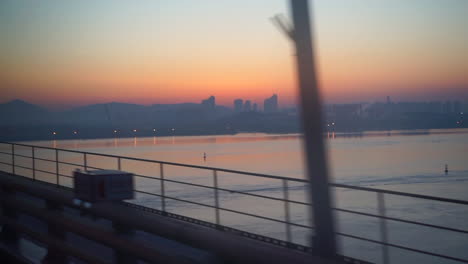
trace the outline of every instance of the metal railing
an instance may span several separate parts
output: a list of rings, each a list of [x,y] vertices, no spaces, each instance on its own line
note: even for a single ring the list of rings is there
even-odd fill
[[[155,164],[159,164],[159,177],[153,177],[144,175],[134,174],[138,178],[155,180],[160,182],[160,189],[158,193],[144,191],[137,188],[134,192],[159,197],[161,211],[132,204],[128,206],[140,207],[144,210],[156,211],[160,214],[174,217],[179,219],[202,224],[226,231],[233,230],[252,238],[303,251],[309,251],[314,249],[304,245],[293,243],[293,236],[292,227],[299,227],[313,231],[314,226],[292,221],[290,204],[294,204],[312,207],[313,203],[305,201],[291,200],[290,195],[290,183],[308,184],[307,180],[218,168],[144,159],[114,155],[30,145],[6,142],[0,142],[10,148],[10,152],[0,151],[0,155],[11,157],[11,162],[0,161],[0,164],[10,166],[13,175],[18,168],[32,171],[32,179],[37,180],[37,172],[55,175],[55,184],[59,186],[61,177],[72,179],[72,176],[60,173],[60,165],[76,166],[74,168],[93,169],[123,169],[122,161],[128,160]],[[437,197],[364,187],[333,183],[329,187],[372,193],[376,193],[376,204],[379,212],[375,214],[343,208],[331,208],[337,212],[351,214],[373,218],[379,220],[380,240],[367,238],[362,236],[336,231],[337,236],[354,239],[381,245],[382,249],[382,263],[390,263],[389,248],[395,248],[421,254],[464,263],[468,263],[468,259],[428,251],[389,242],[389,231],[387,225],[389,221],[409,224],[468,235],[468,230],[439,225],[406,219],[388,216],[386,212],[385,197],[388,195],[433,201],[468,206],[468,201]],[[281,219],[228,208],[221,206],[219,192],[221,191],[281,202],[283,203],[283,218]],[[223,226],[220,212],[223,211],[283,224],[286,241],[271,238]],[[220,172],[264,178],[281,182],[282,197],[275,197],[246,191],[224,188],[219,186],[219,176]],[[214,200],[213,205],[167,195],[165,188],[167,183],[174,183],[203,188],[213,192]],[[165,166],[185,167],[195,169],[208,170],[212,172],[212,185],[207,185],[176,180],[165,177]],[[167,211],[167,200],[171,200],[209,208],[213,209],[214,217],[214,224],[210,224],[204,221],[178,215]],[[102,168],[88,165],[88,159],[90,155],[115,159],[115,166]],[[61,161],[59,156],[63,153],[73,153],[82,155],[82,163],[77,163]],[[56,171],[49,171],[37,168],[37,161],[54,162]],[[36,155],[38,149],[51,150],[55,152],[55,159],[40,158]],[[30,167],[21,165],[16,162],[17,157],[29,159],[33,162]],[[17,147],[30,148],[31,155],[18,154]],[[357,261],[349,257],[350,261]]]

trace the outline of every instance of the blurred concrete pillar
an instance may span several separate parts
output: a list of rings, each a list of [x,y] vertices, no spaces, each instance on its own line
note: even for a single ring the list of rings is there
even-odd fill
[[[304,144],[306,167],[308,177],[310,182],[309,191],[310,198],[313,205],[311,212],[311,216],[314,221],[315,233],[312,240],[312,245],[315,253],[325,257],[332,257],[336,255],[336,244],[334,230],[334,221],[332,215],[331,207],[332,202],[329,189],[329,182],[327,170],[327,165],[326,152],[322,132],[322,109],[314,60],[313,46],[309,14],[308,0],[290,0],[294,25],[292,35],[296,48],[298,81],[300,93],[301,108],[304,137]]]

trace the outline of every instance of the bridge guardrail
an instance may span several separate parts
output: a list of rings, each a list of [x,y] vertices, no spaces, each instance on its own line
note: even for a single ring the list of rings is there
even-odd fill
[[[312,250],[306,245],[300,245],[293,242],[291,227],[305,228],[313,232],[314,226],[295,222],[291,220],[290,204],[295,204],[312,207],[313,203],[290,199],[290,183],[308,184],[306,180],[286,177],[219,168],[145,159],[73,150],[6,142],[0,143],[10,146],[10,152],[0,151],[0,155],[7,155],[11,157],[11,162],[0,162],[0,164],[10,166],[14,175],[16,167],[32,171],[32,178],[36,180],[36,172],[40,172],[55,175],[55,184],[59,186],[61,177],[72,178],[72,176],[60,173],[60,164],[86,169],[114,169],[123,170],[122,161],[129,160],[155,164],[159,164],[159,177],[152,177],[136,174],[135,177],[153,180],[160,182],[160,193],[153,193],[135,189],[135,192],[160,198],[161,206],[161,214],[183,219],[182,217],[166,211],[166,200],[172,200],[213,209],[214,219],[215,219],[213,227],[220,229],[230,229],[221,225],[221,211],[228,212],[283,224],[286,240],[270,239],[260,235],[256,237],[268,242],[304,251]],[[468,230],[433,224],[390,216],[386,214],[385,196],[389,195],[434,201],[468,206],[468,201],[438,197],[365,187],[331,183],[329,188],[339,188],[376,194],[376,202],[378,210],[378,214],[367,213],[343,208],[334,207],[333,210],[338,212],[363,216],[378,219],[379,223],[380,240],[367,238],[362,236],[336,231],[335,235],[382,245],[382,263],[389,263],[389,248],[396,248],[408,251],[463,263],[468,263],[468,259],[432,252],[394,243],[388,241],[389,231],[387,225],[389,221],[409,224],[468,235]],[[248,196],[283,202],[283,218],[279,219],[222,207],[219,200],[219,191],[241,194]],[[280,181],[282,186],[282,198],[225,188],[220,187],[218,183],[219,172],[251,176]],[[204,188],[213,192],[214,205],[192,201],[178,197],[169,196],[165,192],[166,183],[175,183],[190,186]],[[175,180],[165,177],[165,165],[212,171],[212,186]],[[115,168],[101,168],[88,165],[88,155],[111,158],[115,160]],[[59,156],[61,152],[73,153],[83,155],[82,164],[60,161]],[[36,157],[36,149],[46,149],[55,151],[55,159],[48,159]],[[47,171],[36,168],[36,160],[55,163],[55,172]],[[15,157],[31,159],[32,163],[31,167],[22,166],[15,163]],[[15,153],[15,146],[31,148],[31,156]],[[245,235],[255,239],[255,234],[245,231]],[[129,205],[134,207],[139,205]]]

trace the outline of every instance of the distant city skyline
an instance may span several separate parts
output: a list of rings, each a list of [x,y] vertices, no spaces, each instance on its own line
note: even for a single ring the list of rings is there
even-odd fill
[[[18,98],[10,100],[0,100],[0,105],[16,102],[23,102],[41,107],[46,110],[57,111],[63,111],[97,105],[123,104],[143,106],[172,105],[182,105],[186,104],[191,105],[199,105],[208,110],[213,110],[218,106],[224,107],[238,113],[240,112],[268,112],[272,113],[277,111],[297,108],[298,104],[285,105],[281,106],[279,103],[279,97],[276,93],[263,99],[261,104],[259,104],[255,101],[239,98],[235,99],[229,104],[225,105],[216,103],[216,96],[211,95],[200,101],[189,101],[173,103],[155,103],[145,104],[117,101],[100,102],[75,106],[70,106],[64,109],[49,108],[45,106],[29,101]],[[390,105],[414,104],[421,105],[427,104],[434,108],[446,104],[452,104],[463,105],[463,111],[468,112],[468,99],[458,98],[454,99],[440,100],[435,99],[431,100],[396,100],[389,96],[385,96],[379,100],[371,101],[360,101],[340,103],[324,103],[322,107],[328,107],[337,105],[350,106],[355,107],[359,105],[381,104]],[[267,110],[265,111],[265,104],[267,104]]]
[[[201,96],[193,99],[168,101],[155,99],[154,101],[144,100],[112,100],[112,98],[94,101],[71,103],[59,101],[55,103],[49,103],[33,98],[28,99],[28,97],[0,97],[0,104],[15,100],[22,100],[42,107],[49,110],[65,110],[95,104],[103,104],[116,102],[118,103],[135,104],[144,105],[167,104],[196,103],[206,100],[207,96]],[[461,96],[440,96],[436,97],[420,95],[421,96],[409,97],[397,97],[390,96],[392,101],[407,102],[420,102],[443,101],[468,101],[468,93],[463,92]],[[324,104],[347,104],[363,103],[386,102],[388,96],[382,96],[384,97],[366,98],[351,100],[324,100]],[[230,98],[226,100],[224,98],[220,100],[218,96],[216,96],[216,104],[230,108],[235,108],[233,102],[243,96]],[[267,94],[254,99],[248,99],[251,104],[251,108],[254,109],[254,106],[260,106],[263,110],[264,99],[272,95]],[[296,100],[290,101],[284,99],[278,103],[278,107],[281,108],[296,107],[298,104]],[[252,97],[244,96],[246,98],[250,98]]]
[[[194,5],[189,1],[146,1],[118,2],[106,0],[100,1],[15,1],[0,1],[0,103],[19,98],[49,108],[61,109],[111,101],[142,104],[199,102],[211,94],[216,96],[216,104],[230,106],[235,98],[244,97],[261,107],[264,98],[277,93],[281,98],[279,105],[284,107],[296,104],[297,94],[293,46],[272,24],[269,18],[278,13],[288,14],[287,0],[229,1],[201,1]],[[468,64],[466,16],[468,12],[468,1],[452,0],[379,1],[365,0],[347,1],[314,1],[314,24],[321,89],[325,103],[345,103],[380,100],[388,95],[396,100],[417,101],[468,99]]]
[[[213,134],[230,134],[243,132],[300,133],[300,110],[296,108],[277,108],[278,97],[274,95],[265,99],[264,109],[241,99],[236,100],[232,108],[216,105],[216,96],[210,96],[202,101],[180,104],[157,104],[148,106],[122,103],[95,104],[62,111],[49,111],[27,102],[18,100],[0,104],[0,138],[4,140],[60,139],[144,136],[192,135]],[[339,132],[378,130],[400,130],[450,128],[468,128],[465,115],[468,111],[468,101],[398,102],[388,97],[380,102],[370,103],[340,104],[327,104],[323,106],[324,122],[324,131]]]

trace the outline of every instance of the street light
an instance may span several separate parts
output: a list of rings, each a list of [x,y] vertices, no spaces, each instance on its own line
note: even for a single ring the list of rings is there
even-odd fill
[[[156,144],[156,130],[154,127],[153,130],[154,134],[153,139],[153,144]]]

